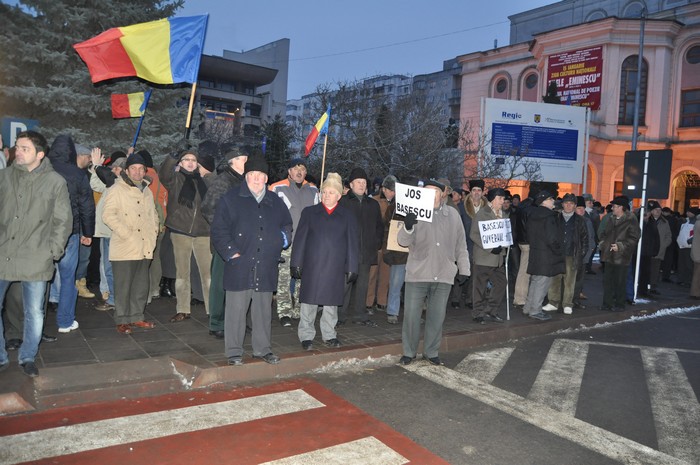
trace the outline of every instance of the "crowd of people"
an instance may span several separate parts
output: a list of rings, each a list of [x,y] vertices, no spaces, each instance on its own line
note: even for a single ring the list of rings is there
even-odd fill
[[[337,331],[344,323],[376,328],[373,316],[384,312],[388,324],[398,324],[402,308],[402,365],[416,359],[423,325],[423,358],[437,366],[446,307],[470,307],[473,324],[504,323],[499,311],[508,295],[514,308],[537,321],[547,321],[556,310],[568,315],[585,307],[584,274],[597,274],[591,265],[598,249],[604,281],[603,310],[618,311],[635,304],[634,276],[640,239],[638,295],[653,298],[662,279],[690,287],[690,296],[700,300],[700,242],[695,242],[697,208],[688,208],[685,218],[654,201],[634,213],[629,198],[616,196],[605,209],[589,195],[579,196],[568,193],[559,199],[543,189],[523,199],[499,187],[487,188],[483,179],[470,179],[467,189],[452,188],[449,179],[403,179],[403,184],[423,187],[434,195],[432,222],[420,221],[413,212],[401,216],[396,209],[396,177],[391,175],[371,181],[362,167],[354,168],[344,183],[339,174],[330,172],[319,188],[309,180],[305,159],[290,159],[286,179],[268,184],[268,165],[262,154],[248,146],[231,149],[220,167],[213,166],[212,159],[190,147],[167,156],[157,169],[148,150],[116,152],[105,158],[100,149],[75,144],[70,135],[58,135],[50,146],[41,134],[29,130],[18,135],[16,145],[0,157],[0,293],[0,371],[9,366],[8,350],[18,350],[19,365],[28,376],[38,375],[35,359],[40,344],[57,340],[43,331],[46,309],[54,311],[59,334],[79,329],[75,314],[77,297],[95,300],[95,311],[113,311],[116,332],[126,335],[156,326],[146,319],[146,307],[156,298],[175,298],[171,324],[189,320],[193,304],[201,304],[209,317],[209,335],[222,340],[229,365],[244,365],[244,339],[251,332],[252,356],[276,365],[281,359],[272,351],[271,332],[273,317],[285,328],[295,325],[302,349],[314,350],[318,312],[322,344],[333,349],[343,346]],[[479,223],[509,218],[513,245],[484,245]],[[99,299],[88,286],[89,267],[96,268],[98,277]]]

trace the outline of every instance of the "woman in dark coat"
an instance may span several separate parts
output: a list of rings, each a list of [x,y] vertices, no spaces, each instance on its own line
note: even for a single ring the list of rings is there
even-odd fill
[[[323,313],[320,323],[321,334],[325,344],[330,347],[337,347],[341,345],[335,330],[338,306],[343,304],[345,283],[357,278],[359,250],[357,224],[352,212],[337,204],[342,195],[342,184],[340,176],[330,172],[321,189],[321,203],[305,208],[302,212],[294,239],[291,258],[291,274],[294,279],[301,279],[300,301],[301,303],[298,335],[304,349],[311,350],[316,332],[314,324],[318,306],[323,306]]]

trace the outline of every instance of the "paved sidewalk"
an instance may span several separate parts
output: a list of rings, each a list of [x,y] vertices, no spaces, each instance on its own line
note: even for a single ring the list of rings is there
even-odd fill
[[[192,307],[192,319],[170,324],[169,319],[175,312],[175,299],[159,298],[146,308],[146,319],[157,323],[153,330],[136,330],[130,336],[116,333],[113,313],[93,310],[98,299],[79,299],[76,316],[81,328],[68,334],[58,334],[58,342],[42,344],[36,361],[41,375],[33,380],[24,376],[16,364],[17,351],[10,352],[11,367],[0,375],[0,414],[25,411],[99,400],[145,395],[152,395],[225,383],[249,383],[302,374],[328,366],[343,359],[386,358],[383,363],[395,363],[401,353],[401,324],[391,325],[386,322],[386,313],[377,312],[372,318],[378,325],[377,329],[351,324],[338,327],[338,336],[344,346],[338,350],[324,347],[318,332],[314,351],[303,351],[296,333],[296,326],[284,328],[273,318],[272,331],[273,351],[283,359],[279,365],[272,366],[250,358],[249,336],[243,367],[228,367],[223,342],[208,334],[208,319],[203,305]],[[671,283],[663,283],[660,287],[661,295],[653,301],[643,301],[621,313],[599,311],[602,298],[602,274],[585,276],[586,310],[575,310],[573,315],[553,314],[552,320],[543,323],[526,318],[518,311],[511,309],[510,320],[503,324],[491,323],[482,326],[473,322],[468,308],[448,308],[444,328],[443,351],[453,350],[549,333],[559,330],[624,319],[635,313],[651,312],[664,308],[693,306],[700,303],[689,298],[687,289]],[[54,312],[48,314],[45,330],[47,334],[57,334]],[[506,317],[505,302],[500,315]]]

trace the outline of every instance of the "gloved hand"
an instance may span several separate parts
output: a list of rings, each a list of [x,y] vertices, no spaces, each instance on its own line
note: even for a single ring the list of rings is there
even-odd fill
[[[495,255],[500,255],[503,249],[501,246],[499,246],[491,250],[491,253]]]
[[[465,285],[469,279],[469,276],[460,274],[458,274],[456,278],[457,282],[458,285],[461,286]]]
[[[292,278],[300,280],[302,276],[302,268],[297,266],[291,266],[290,269],[290,274]]]
[[[286,250],[290,245],[289,240],[285,232],[283,231],[281,231],[283,243],[283,249]]]
[[[413,213],[408,213],[405,218],[404,221],[404,226],[407,231],[412,231],[413,227],[417,222],[417,216]]]
[[[349,272],[347,273],[346,274],[346,283],[352,283],[356,281],[358,277],[358,275],[357,273]]]

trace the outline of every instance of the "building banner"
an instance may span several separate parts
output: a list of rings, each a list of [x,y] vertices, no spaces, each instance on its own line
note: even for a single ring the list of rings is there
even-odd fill
[[[603,65],[602,46],[578,50],[548,56],[547,83],[556,82],[558,90],[557,94],[563,103],[569,102],[575,106],[589,107],[593,110],[599,109],[601,100],[602,70]]]

